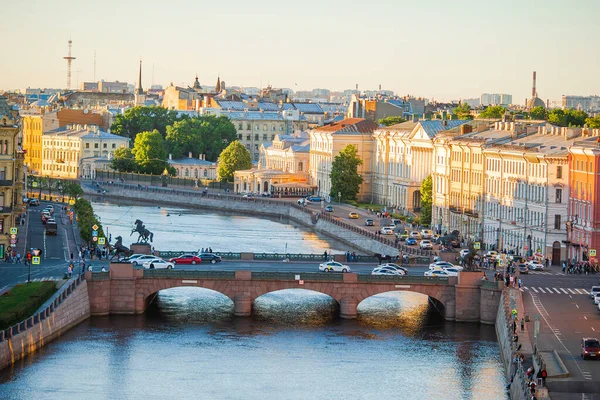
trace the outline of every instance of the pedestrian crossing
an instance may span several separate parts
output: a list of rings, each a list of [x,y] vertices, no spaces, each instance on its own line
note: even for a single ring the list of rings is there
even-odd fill
[[[548,294],[571,295],[589,295],[590,293],[588,290],[580,288],[567,288],[545,287],[533,287],[523,286],[523,289],[537,294]]]
[[[35,278],[30,280],[33,282],[37,282],[52,281],[56,281],[63,280],[63,277],[43,277],[41,278]]]
[[[529,274],[536,275],[559,275],[559,273],[555,273],[546,271],[528,271]]]

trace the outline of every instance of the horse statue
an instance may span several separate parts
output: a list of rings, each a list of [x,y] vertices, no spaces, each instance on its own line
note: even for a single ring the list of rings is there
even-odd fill
[[[117,237],[116,238],[116,242],[114,246],[109,247],[110,251],[114,251],[114,253],[110,259],[112,261],[116,255],[118,261],[120,258],[120,254],[124,255],[124,257],[128,257],[132,255],[133,251],[122,245],[122,238],[123,237],[119,236]]]
[[[148,241],[152,242],[153,238],[153,233],[146,229],[145,226],[142,221],[138,219],[135,222],[136,227],[132,230],[130,236],[137,232],[139,235],[137,243],[148,243]]]

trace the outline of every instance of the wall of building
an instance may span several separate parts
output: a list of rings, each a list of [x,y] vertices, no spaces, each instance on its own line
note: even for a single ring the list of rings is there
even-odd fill
[[[45,310],[47,314],[44,319],[36,319],[32,317],[20,324],[7,335],[6,331],[0,332],[0,370],[14,364],[29,354],[33,353],[46,344],[65,333],[70,329],[90,317],[90,306],[88,296],[88,290],[86,281],[82,281],[79,285],[71,289],[71,284],[65,284],[50,300],[51,305]]]

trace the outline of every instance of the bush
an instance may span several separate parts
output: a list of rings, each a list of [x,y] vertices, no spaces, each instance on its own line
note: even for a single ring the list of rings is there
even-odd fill
[[[13,325],[26,319],[32,315],[41,305],[51,297],[56,290],[56,284],[49,281],[47,282],[34,282],[27,284],[21,284],[14,287],[6,294],[0,297],[0,330],[6,329]]]

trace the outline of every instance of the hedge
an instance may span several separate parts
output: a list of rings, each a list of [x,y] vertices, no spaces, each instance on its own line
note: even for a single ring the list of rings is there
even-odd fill
[[[12,288],[11,290],[0,297],[0,330],[6,329],[13,325],[26,319],[32,315],[37,309],[53,295],[56,290],[56,284],[51,280],[46,282],[35,282],[20,284]]]

